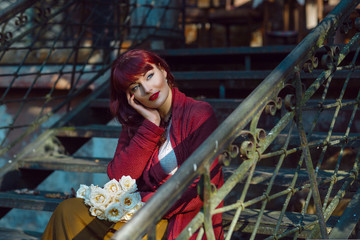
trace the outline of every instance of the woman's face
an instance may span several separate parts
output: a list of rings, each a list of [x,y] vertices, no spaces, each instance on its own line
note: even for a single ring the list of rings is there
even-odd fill
[[[168,73],[163,69],[153,64],[149,64],[154,68],[144,74],[139,76],[137,80],[131,84],[128,88],[129,93],[134,95],[135,99],[139,102],[146,107],[156,109],[160,109],[168,104],[171,104],[171,99],[170,88],[168,84],[166,78]]]

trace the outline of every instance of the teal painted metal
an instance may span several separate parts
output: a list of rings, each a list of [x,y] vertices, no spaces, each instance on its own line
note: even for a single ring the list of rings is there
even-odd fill
[[[330,222],[333,212],[357,178],[359,155],[350,170],[340,171],[346,151],[359,145],[360,135],[354,129],[357,123],[359,97],[343,97],[350,85],[356,87],[351,80],[359,77],[358,50],[353,54],[360,41],[360,35],[356,34],[348,44],[339,49],[333,46],[323,47],[325,43],[360,1],[343,0],[298,46],[284,49],[274,48],[253,49],[243,48],[235,49],[233,54],[255,55],[264,49],[274,52],[291,52],[269,75],[266,71],[258,73],[260,77],[267,77],[235,110],[157,193],[116,235],[115,239],[138,239],[148,231],[149,238],[155,238],[155,224],[198,176],[204,178],[200,193],[204,196],[204,208],[180,235],[178,239],[187,239],[199,229],[199,236],[206,235],[209,240],[214,238],[210,216],[218,213],[233,214],[226,227],[227,239],[238,233],[241,223],[251,221],[245,229],[253,240],[260,234],[270,235],[269,240],[290,236],[295,237],[319,237],[326,238],[332,227],[336,226],[330,236],[338,235],[342,225]],[[91,20],[97,9],[81,4],[87,1],[53,1],[44,1],[42,7],[32,1],[18,1],[19,5],[0,13],[1,38],[0,61],[13,51],[25,50],[23,58],[16,62],[14,71],[0,75],[2,77],[10,77],[10,82],[0,100],[0,104],[9,104],[14,101],[6,98],[20,77],[33,76],[34,80],[23,98],[16,100],[21,103],[17,116],[23,111],[27,102],[36,101],[29,96],[39,78],[56,73],[55,81],[46,95],[41,96],[42,109],[35,121],[24,126],[13,123],[0,128],[9,131],[26,128],[22,137],[0,149],[0,155],[6,154],[14,146],[37,129],[56,112],[65,108],[76,97],[88,89],[91,84],[102,82],[108,77],[112,50],[114,55],[121,53],[129,18],[115,12],[127,9],[130,5],[120,2],[113,2],[115,11],[103,18],[105,25],[115,27],[113,39],[119,40],[111,43],[107,37],[105,29],[93,29]],[[226,165],[236,160],[238,164],[221,188],[214,192],[209,181],[209,165],[220,154],[219,160]],[[65,99],[48,114],[45,110],[46,106],[58,98],[54,95],[57,84],[67,75],[71,75],[69,94],[61,97]],[[158,51],[166,56],[182,57],[193,52],[203,56],[210,53],[216,56],[227,53],[228,49],[211,49],[206,53],[202,50],[178,50]],[[99,91],[52,127],[62,126],[75,116],[92,100],[106,90],[107,83],[98,84]],[[228,71],[228,75],[222,83],[219,94],[223,98],[228,87],[227,81],[244,78],[255,78],[254,72],[243,71],[235,72]],[[331,173],[319,180],[320,171],[328,159],[329,149],[340,149]],[[36,72],[27,72],[27,60],[34,50],[44,53],[46,58],[37,63]],[[13,162],[1,169],[0,177],[19,167],[16,160],[33,152],[32,145],[18,155]],[[67,51],[64,62],[57,62],[56,69],[49,73],[44,70],[52,64],[52,55],[59,50]],[[339,81],[339,74],[346,80],[341,86],[337,100],[327,100],[332,84]],[[296,222],[287,218],[288,212],[295,199],[301,201],[302,205]],[[277,185],[280,170],[293,164],[288,172],[291,176],[290,180],[281,186]],[[90,15],[72,21],[68,16],[69,10],[73,11],[90,10]],[[218,80],[224,73],[200,72],[201,81]],[[274,167],[271,178],[260,172],[258,166],[265,163]],[[191,81],[198,76],[191,72],[174,74],[181,80]],[[298,183],[305,162],[311,181]],[[344,130],[336,125],[344,110],[347,122]],[[29,10],[40,13],[33,21],[25,21]],[[77,36],[77,41],[69,43],[64,36],[70,32]],[[327,130],[323,135],[317,133],[320,123],[329,119],[331,123],[320,125]],[[40,136],[39,142],[46,141],[47,137],[54,137],[50,131]],[[104,54],[99,62],[93,63],[94,57],[99,50]],[[320,47],[324,57],[320,62],[314,56]],[[96,33],[92,37],[90,47],[85,45],[89,32]],[[309,217],[313,198],[317,211]],[[274,202],[281,206],[271,215],[267,210],[274,208]],[[54,33],[54,25],[58,26],[52,39],[46,39],[46,33]],[[263,127],[265,114],[269,115],[271,123]],[[58,18],[71,21],[67,26],[57,22]],[[270,215],[277,220],[267,226],[266,221]],[[256,215],[251,218],[247,215],[251,209],[256,209]],[[113,26],[113,17],[119,17],[119,25]],[[83,59],[73,56],[80,56],[85,49],[88,54]],[[319,62],[325,63],[324,69],[316,69]],[[226,201],[224,207],[215,209],[221,201]],[[302,69],[312,73],[301,72],[300,78],[295,76]],[[341,219],[342,224],[347,224],[346,214]],[[133,43],[132,48],[144,43],[140,41]],[[82,86],[78,85],[84,77],[87,81]],[[328,112],[327,118],[322,117],[322,112]],[[311,100],[316,101],[316,106],[309,104]],[[349,224],[353,224],[354,218],[349,218]],[[16,44],[28,44],[19,48]],[[230,84],[236,89],[236,81]],[[20,31],[12,31],[9,26]],[[28,34],[33,36],[26,41]],[[15,24],[17,16],[19,25]],[[352,56],[352,61],[346,60]]]
[[[146,221],[151,221],[153,215],[160,216],[177,200],[179,196],[196,177],[206,173],[204,166],[210,162],[219,154],[225,151],[224,160],[231,159],[234,141],[238,136],[246,140],[239,147],[240,156],[243,160],[238,167],[219,190],[213,194],[210,203],[206,202],[204,208],[215,207],[230,193],[240,181],[245,184],[241,195],[236,203],[225,206],[221,209],[214,209],[213,213],[225,212],[234,209],[236,211],[228,233],[231,234],[236,228],[237,222],[245,208],[261,203],[265,206],[272,200],[276,200],[281,196],[287,195],[285,206],[289,203],[291,195],[306,189],[309,193],[302,211],[304,220],[312,195],[315,200],[318,220],[306,224],[299,218],[299,223],[288,227],[287,231],[279,232],[279,226],[283,224],[280,217],[274,235],[270,238],[279,238],[294,234],[295,239],[299,236],[296,232],[302,233],[305,229],[314,229],[311,236],[318,237],[320,232],[323,238],[327,238],[328,232],[328,220],[333,208],[340,200],[344,192],[353,180],[353,175],[349,174],[345,179],[345,183],[338,192],[339,197],[334,198],[333,203],[328,206],[322,206],[319,188],[326,182],[331,182],[332,177],[323,182],[317,182],[316,177],[318,167],[314,168],[310,154],[310,147],[315,148],[330,146],[330,139],[326,138],[315,144],[311,141],[311,136],[315,134],[313,126],[310,131],[301,127],[305,120],[300,117],[307,102],[324,84],[328,84],[338,65],[343,61],[349,50],[354,44],[359,42],[358,36],[354,37],[352,41],[343,49],[338,58],[332,58],[330,65],[331,69],[325,71],[302,93],[303,85],[294,86],[293,93],[298,99],[295,105],[288,103],[289,112],[284,115],[267,134],[265,139],[260,139],[256,132],[262,112],[267,108],[271,114],[275,115],[279,110],[274,103],[280,103],[277,97],[280,91],[289,84],[295,84],[292,75],[300,70],[307,59],[312,59],[315,52],[345,19],[359,1],[342,1],[284,60],[239,106],[186,162],[171,179],[158,190],[158,194],[148,202],[138,214],[115,235],[115,239],[137,238],[146,231]],[[242,198],[250,193],[247,191],[252,174],[263,154],[279,135],[293,120],[296,115],[297,124],[302,143],[298,148],[293,148],[295,152],[303,152],[297,165],[292,183],[288,189],[269,195],[269,190],[265,193],[246,201]],[[304,159],[311,178],[310,183],[297,188],[293,187],[297,178],[297,172],[301,167]],[[202,221],[207,221],[203,213],[199,213],[195,220],[183,231],[182,236],[189,230],[194,231],[194,227],[200,226]],[[287,145],[282,144],[282,149],[275,153],[285,158],[288,152]],[[253,238],[262,231],[259,223],[252,228]],[[347,145],[348,139],[346,134],[342,138]],[[352,135],[355,145],[359,138]],[[282,208],[281,216],[285,215],[286,208]],[[169,203],[168,208],[164,206],[165,199]],[[250,123],[250,130],[245,130],[246,125]],[[173,195],[169,194],[170,189],[176,191]],[[207,224],[205,224],[205,231],[211,231],[211,228],[207,229]],[[191,170],[194,166],[198,168],[196,172]],[[262,207],[259,217],[261,218],[264,208]],[[312,65],[317,65],[316,61],[312,60]],[[327,88],[324,89],[324,96],[326,96]],[[322,207],[327,207],[323,214]],[[134,236],[136,230],[139,234]],[[343,141],[337,140],[336,144]],[[138,226],[143,226],[140,230]],[[320,226],[318,231],[316,226]],[[232,237],[227,235],[227,239]]]

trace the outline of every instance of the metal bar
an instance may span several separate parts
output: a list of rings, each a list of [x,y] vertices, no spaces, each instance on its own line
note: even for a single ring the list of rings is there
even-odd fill
[[[37,2],[37,0],[17,0],[17,2],[12,4],[8,7],[4,9],[0,10],[0,24],[8,20],[20,12],[21,12],[29,8]]]
[[[204,202],[203,206],[204,212],[204,228],[207,239],[211,240],[215,240],[215,236],[212,224],[212,212],[213,208],[211,200],[212,195],[212,190],[210,172],[210,166],[208,163],[205,167],[205,173],[203,174],[204,182],[203,180],[204,188]]]
[[[330,127],[331,132],[332,131],[335,124],[335,121],[342,105],[341,104],[345,91],[351,76],[352,70],[350,70],[342,89],[339,97],[337,100],[339,103],[335,111],[334,117]],[[329,190],[325,198],[323,205],[323,211],[325,208],[329,200],[332,188],[335,182],[336,177],[339,167],[344,148],[346,144],[346,142],[344,142],[341,149],[336,166],[334,170],[334,181],[332,181],[330,185]],[[348,126],[345,133],[344,138],[346,139],[348,136],[350,132],[350,127],[351,125],[357,109],[357,105],[355,105],[354,108],[352,115],[349,120]],[[355,62],[359,53],[360,48],[358,48],[352,62],[352,65],[355,65]],[[359,91],[357,99],[359,99],[360,93]]]
[[[234,111],[204,142],[187,160],[170,179],[159,188],[156,195],[148,201],[146,205],[125,225],[119,231],[115,233],[114,239],[136,239],[143,235],[145,230],[153,219],[163,216],[166,212],[176,201],[197,176],[204,171],[204,165],[214,160],[231,141],[233,136],[247,125],[255,114],[265,107],[266,103],[275,95],[278,89],[282,88],[286,79],[292,72],[295,66],[301,66],[316,50],[323,42],[330,33],[335,30],[340,23],[345,17],[346,13],[354,9],[360,1],[343,0],[285,59],[273,71]],[[195,165],[198,170],[193,171]]]
[[[330,233],[329,238],[332,239],[348,239],[353,230],[358,223],[360,219],[360,189],[359,187],[357,191],[345,210],[336,225]],[[360,157],[360,152],[359,150],[357,156],[357,161],[355,162],[358,162]]]
[[[271,178],[270,182],[266,190],[265,194],[268,196],[274,183],[276,177],[279,172],[281,166],[286,156],[284,152],[283,153],[278,162],[274,171],[274,173]],[[265,208],[268,201],[268,199],[265,199],[265,201],[263,201],[260,214],[258,219],[255,225],[255,230],[258,226],[259,227],[262,216],[262,214]],[[282,149],[287,149],[289,144],[294,124],[292,124],[289,130],[288,135],[286,139],[285,143]],[[279,220],[278,219],[278,225],[280,225],[279,223],[280,223],[284,214],[281,214]],[[287,197],[287,202],[289,202],[290,198],[290,196]],[[255,233],[251,234],[255,237]],[[287,204],[283,204],[286,205],[287,207]],[[276,235],[276,231],[275,234],[273,235]]]
[[[181,232],[177,238],[177,240],[188,240],[197,230],[198,228],[203,229],[202,227],[200,228],[200,227],[204,221],[204,213],[200,211],[191,221],[185,229]],[[201,231],[204,232],[204,230]],[[199,234],[200,236],[200,233]]]
[[[319,190],[317,184],[315,173],[313,166],[306,136],[305,131],[303,125],[302,114],[301,103],[302,93],[302,89],[300,75],[297,71],[295,78],[296,78],[296,121],[299,132],[303,154],[305,160],[306,166],[309,176],[312,191],[316,209],[316,213],[318,217],[322,238],[328,239],[328,237],[326,229],[326,225],[321,205],[321,200]]]

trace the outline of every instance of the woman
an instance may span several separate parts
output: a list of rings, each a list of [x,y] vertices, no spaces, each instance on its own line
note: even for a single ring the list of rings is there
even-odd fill
[[[143,50],[131,50],[122,55],[113,63],[111,75],[111,85],[110,110],[123,126],[113,160],[109,163],[107,172],[110,179],[119,179],[125,175],[129,175],[136,180],[143,202],[147,201],[165,181],[169,179],[181,165],[211,133],[217,126],[215,115],[210,105],[204,102],[196,101],[186,96],[173,86],[174,79],[166,62],[154,53]],[[69,238],[78,239],[91,239],[90,237],[96,235],[98,239],[107,239],[113,232],[121,227],[122,223],[112,224],[90,216],[88,209],[82,202],[76,199],[72,199],[63,202],[55,211],[43,235],[43,239],[52,239],[45,236],[56,236],[56,232]],[[165,235],[166,239],[175,239],[202,207],[202,202],[197,193],[196,180],[157,225],[157,237]],[[223,182],[221,167],[215,161],[211,168],[212,183],[219,188]],[[223,239],[221,213],[212,217],[216,239]],[[66,223],[67,221],[76,222],[73,224]],[[81,215],[79,209],[83,209]],[[196,239],[196,233],[192,238]],[[75,208],[76,214],[72,213]],[[63,232],[73,232],[68,234]]]

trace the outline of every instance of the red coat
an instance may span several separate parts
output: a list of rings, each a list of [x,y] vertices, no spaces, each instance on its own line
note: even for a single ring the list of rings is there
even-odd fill
[[[160,127],[145,119],[132,138],[129,135],[128,129],[125,126],[119,137],[118,145],[113,160],[109,163],[107,172],[110,179],[119,179],[124,175],[128,175],[137,180],[138,187],[141,192],[142,197],[142,201],[146,202],[156,191],[159,186],[169,179],[171,176],[164,172],[158,160],[158,143],[165,129]],[[213,109],[208,103],[194,100],[194,99],[187,97],[176,88],[173,88],[172,116],[170,132],[170,138],[177,160],[179,166],[186,160],[217,127],[217,121]],[[197,193],[196,185],[198,178],[168,212],[164,217],[169,220],[168,231],[168,239],[175,239],[191,220],[201,210],[202,202]],[[215,160],[211,168],[212,183],[219,187],[223,185],[223,178],[221,168]],[[222,217],[220,213],[212,217],[216,239],[223,239],[222,222]],[[195,235],[190,239],[196,239]]]

